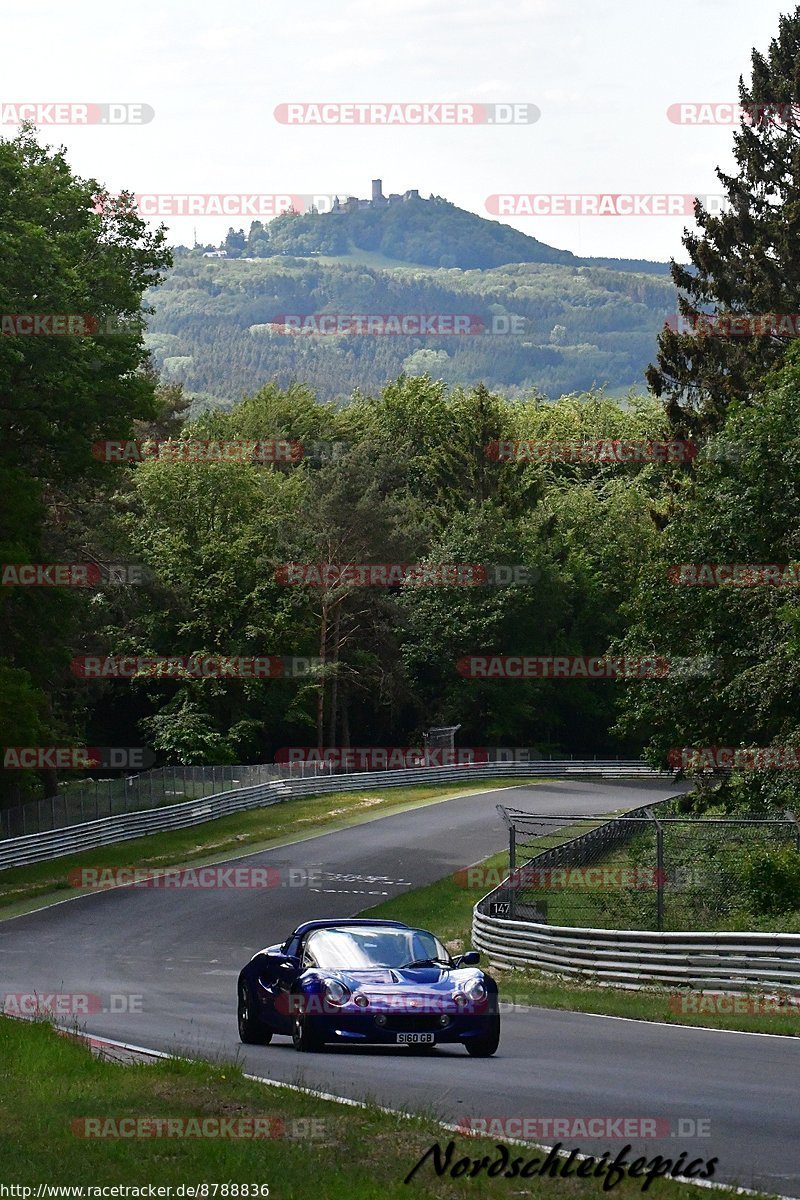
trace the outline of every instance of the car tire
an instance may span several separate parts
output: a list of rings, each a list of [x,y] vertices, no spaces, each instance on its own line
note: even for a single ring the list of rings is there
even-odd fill
[[[245,1044],[260,1045],[267,1045],[272,1041],[273,1031],[255,1016],[254,1008],[255,1008],[250,987],[244,982],[240,982],[238,990],[237,1019],[240,1041]]]
[[[307,1015],[296,1016],[292,1032],[293,1047],[300,1052],[322,1052],[325,1048],[324,1043],[312,1019]]]
[[[498,1015],[487,1019],[485,1032],[479,1036],[470,1038],[464,1042],[465,1047],[470,1055],[474,1057],[489,1057],[495,1054],[499,1044],[500,1036],[500,1020]]]

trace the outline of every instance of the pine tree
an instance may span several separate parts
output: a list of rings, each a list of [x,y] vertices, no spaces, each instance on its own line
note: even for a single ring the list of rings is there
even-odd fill
[[[766,371],[781,359],[792,337],[790,323],[761,322],[761,328],[778,328],[778,332],[752,334],[753,324],[744,323],[748,336],[726,336],[698,332],[692,321],[703,313],[762,315],[800,313],[800,8],[780,18],[778,36],[771,41],[767,55],[752,51],[752,82],[748,88],[740,77],[739,94],[743,115],[740,129],[734,134],[734,152],[738,170],[733,176],[716,169],[728,202],[717,216],[696,201],[694,214],[702,233],[685,232],[683,239],[691,264],[671,263],[672,277],[679,290],[679,310],[690,330],[664,328],[659,337],[657,365],[651,365],[645,375],[655,395],[663,399],[675,436],[705,435],[722,427],[728,407],[734,401],[751,402]]]

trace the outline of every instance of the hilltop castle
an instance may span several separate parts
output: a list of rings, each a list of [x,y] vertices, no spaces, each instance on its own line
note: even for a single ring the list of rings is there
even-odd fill
[[[373,208],[382,208],[389,205],[401,203],[414,199],[419,199],[419,189],[411,189],[402,194],[398,193],[391,193],[387,198],[382,193],[382,179],[373,179],[371,199],[360,199],[349,195],[342,203],[336,196],[332,208],[332,212],[349,212]]]

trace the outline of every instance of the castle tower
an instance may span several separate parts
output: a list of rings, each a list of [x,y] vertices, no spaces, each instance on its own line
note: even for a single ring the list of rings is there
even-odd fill
[[[382,179],[372,179],[372,204],[383,203],[384,199],[382,192]]]

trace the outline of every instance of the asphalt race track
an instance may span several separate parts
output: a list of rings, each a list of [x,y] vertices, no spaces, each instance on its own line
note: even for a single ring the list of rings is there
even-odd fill
[[[800,1197],[800,1040],[651,1024],[541,1009],[505,1013],[500,1050],[491,1060],[471,1059],[459,1048],[440,1048],[429,1058],[398,1050],[333,1050],[321,1055],[297,1055],[288,1039],[278,1038],[268,1047],[243,1047],[238,1040],[235,1015],[235,980],[241,965],[257,950],[284,937],[300,920],[351,915],[389,896],[433,881],[505,847],[507,834],[494,805],[502,800],[532,812],[581,814],[635,807],[676,791],[660,781],[550,781],[440,802],[237,860],[242,865],[307,871],[310,886],[215,890],[127,888],[92,894],[0,923],[0,993],[88,993],[102,997],[102,1009],[84,1020],[87,1031],[155,1049],[229,1059],[237,1054],[249,1072],[359,1099],[366,1095],[393,1108],[431,1110],[447,1122],[482,1117],[635,1117],[667,1120],[671,1136],[633,1144],[635,1152],[718,1160],[715,1180]],[[573,1140],[564,1144],[588,1152],[617,1151],[625,1141]],[[681,1136],[697,1121],[709,1122],[710,1136]],[[111,1011],[135,1006],[140,996],[141,1011]]]

